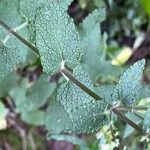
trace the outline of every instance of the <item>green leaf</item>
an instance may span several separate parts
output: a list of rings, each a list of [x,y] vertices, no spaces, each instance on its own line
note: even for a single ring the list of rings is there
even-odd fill
[[[25,112],[21,114],[21,118],[24,119],[22,120],[29,124],[37,126],[44,125],[44,118],[45,114],[44,111],[38,110],[34,110],[36,111]]]
[[[37,8],[38,10],[40,6],[43,5],[45,0],[20,0],[20,12],[22,16],[26,18],[26,20],[28,23],[30,27],[31,35],[31,39],[34,43],[35,41],[35,34],[36,32],[35,27],[35,23]]]
[[[19,6],[19,0],[6,0],[4,1],[0,1],[0,19],[4,21],[5,23],[14,29],[23,37],[28,40],[30,39],[30,32],[26,22],[22,16],[20,15]],[[22,54],[24,50],[24,55],[27,55],[27,53],[33,53],[31,54],[35,56],[35,54],[31,51],[27,51],[29,50],[26,46],[13,36],[11,36],[7,41],[5,44],[6,44],[6,46],[13,48],[18,48],[18,52],[19,51],[22,49],[23,49]],[[1,26],[0,35],[0,39],[1,41],[6,40],[4,39],[10,35],[11,34],[2,27]]]
[[[142,85],[141,83],[142,75],[144,68],[145,64],[145,60],[142,60],[136,63],[124,72],[124,73],[121,77],[119,81],[118,85],[116,85],[113,95],[113,100],[116,101],[122,101],[120,102],[124,105],[130,105],[140,98],[140,94],[142,90]]]
[[[40,76],[40,77],[31,88],[29,88],[27,93],[26,94],[27,100],[26,104],[28,107],[28,111],[32,111],[37,109],[44,105],[46,102],[50,97],[53,93],[56,87],[56,83],[50,83],[48,80],[48,76],[44,74]]]
[[[150,16],[150,0],[141,0],[141,4],[142,4],[146,13]]]
[[[10,91],[10,95],[13,99],[17,107],[18,112],[26,112],[35,111],[44,105],[53,93],[56,87],[56,84],[54,83],[50,83],[48,80],[48,76],[44,74],[42,74],[38,80],[34,83],[34,85],[29,88],[30,85],[28,81],[27,80],[23,80],[16,86]]]
[[[49,73],[47,74],[52,74],[57,71],[58,71],[61,65],[62,61],[66,61],[67,66],[68,66],[72,69],[78,64],[80,57],[81,49],[79,36],[72,19],[69,16],[63,6],[62,7],[60,1],[52,0],[51,0],[48,5],[46,5],[42,6],[42,8],[38,10],[36,21],[36,41],[38,48],[40,52],[41,59],[44,72]]]
[[[17,32],[23,37],[28,40],[30,39],[30,32],[26,22],[25,21],[21,16],[19,10],[19,0],[7,0],[3,1],[0,1],[0,19],[3,21]],[[4,45],[9,48],[16,49],[18,49],[18,51],[21,51],[22,55],[24,55],[26,61],[29,62],[35,62],[35,61],[37,58],[35,54],[27,47],[15,37],[11,35],[10,34],[9,32],[4,29],[4,28],[0,26],[0,41],[4,41]],[[30,56],[30,60],[27,60],[28,56]]]
[[[20,0],[20,12],[22,16],[26,18],[26,19],[30,24],[30,22],[34,23],[36,16],[37,9],[39,9],[39,8],[44,2],[44,0]]]
[[[40,9],[41,6],[45,4],[49,5],[50,2],[51,4],[53,0],[20,0],[20,11],[23,17],[24,16],[27,20],[29,22],[33,22],[33,23],[35,22],[37,10]],[[59,2],[61,6],[67,10],[68,5],[73,1],[71,0],[57,0],[57,2]]]
[[[92,79],[95,79],[100,72],[101,72],[101,68],[100,66],[102,62],[102,58],[103,60],[105,58],[106,44],[106,39],[107,39],[106,35],[102,36],[101,34],[100,27],[100,22],[102,22],[105,18],[105,9],[101,8],[97,9],[90,14],[79,26],[79,32],[80,34],[83,47],[83,53],[82,62],[85,63],[87,68],[88,72]]]
[[[109,84],[111,85],[107,85],[99,86],[94,88],[95,94],[96,92],[99,96],[100,95],[101,98],[107,101],[107,103],[112,104],[113,104],[112,97],[112,96],[115,86],[114,84]]]
[[[4,77],[5,77],[12,71],[16,68],[16,66],[20,64],[25,61],[24,51],[23,53],[22,49],[13,48],[9,48],[5,46],[4,45],[0,40],[0,57],[1,55],[0,64],[0,83],[1,81]]]
[[[25,80],[22,80],[15,86],[9,91],[9,94],[13,100],[16,106],[16,110],[14,110],[18,113],[26,112],[28,110],[28,106],[26,104],[27,100],[26,95],[27,87],[29,87],[29,81],[27,79],[23,79]]]
[[[57,102],[51,102],[48,108],[47,109],[45,119],[45,123],[46,127],[49,131],[53,133],[58,134],[65,129],[69,127],[71,128],[72,124],[72,123],[68,115],[64,109],[63,108],[61,104]]]
[[[135,131],[133,127],[132,127],[128,124],[126,124],[125,130],[123,136],[123,138],[127,138],[128,137]],[[135,123],[138,124],[140,124],[141,120],[142,119],[140,119],[132,113],[130,112],[129,111],[126,115],[127,117]]]
[[[116,73],[118,76],[118,74],[123,71],[119,68],[120,67],[112,66],[110,61],[106,61],[105,59],[106,55],[106,51],[107,47],[106,44],[107,36],[106,34],[102,35],[101,32],[100,28],[100,24],[105,18],[105,9],[103,8],[103,4],[101,1],[101,5],[100,8],[95,10],[80,24],[78,29],[80,34],[81,40],[83,47],[82,63],[84,64],[87,71],[92,80],[95,81],[98,79],[103,78],[108,79],[108,77],[112,76],[116,76]]]
[[[45,4],[45,5],[49,5],[50,2],[51,4],[51,0],[20,0],[20,12],[22,16],[26,18],[26,20],[28,23],[29,24],[32,36],[31,38],[34,43],[35,41],[35,37],[36,31],[35,26],[35,22],[37,14],[37,12],[41,7],[42,6]],[[60,4],[62,6],[67,9],[68,5],[70,4],[72,0],[57,0]]]
[[[52,140],[51,139],[59,141],[65,141],[70,142],[75,145],[79,145],[81,150],[89,150],[89,149],[85,141],[84,140],[79,138],[75,136],[65,135],[50,135],[48,138],[48,140]]]
[[[60,114],[58,118],[57,119],[58,120],[63,122],[63,125],[61,126],[61,123],[59,124],[62,128],[60,129],[63,131],[67,131],[79,133],[91,133],[97,131],[101,126],[107,122],[106,119],[107,121],[105,114],[106,105],[107,105],[105,100],[101,101],[96,101],[86,93],[74,84],[69,82],[65,83],[64,83],[58,88],[57,93],[56,100],[53,104],[53,108],[59,104],[59,107],[63,107],[60,109],[53,109],[56,115],[58,113]],[[74,70],[74,76],[81,82],[85,85],[92,90],[94,90],[94,88],[90,79],[86,72],[84,71],[83,67],[79,66],[77,66]],[[47,118],[50,117],[51,119],[49,122],[48,118],[46,124],[48,124],[47,126],[58,125],[56,119],[53,112],[51,115],[50,110],[48,114],[47,112]],[[66,114],[66,116],[64,120],[64,115],[60,115],[62,114]],[[56,126],[53,131],[54,133],[56,128],[58,127]],[[61,109],[62,113],[60,111]]]
[[[11,72],[13,73],[11,73],[4,78],[0,83],[0,97],[2,97],[6,96],[13,87],[16,86],[17,82],[19,78],[20,77],[16,75],[18,74]]]

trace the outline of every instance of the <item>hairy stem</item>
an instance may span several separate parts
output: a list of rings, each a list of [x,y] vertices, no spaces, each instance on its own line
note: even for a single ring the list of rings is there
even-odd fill
[[[0,25],[2,26],[10,33],[18,39],[28,47],[35,53],[39,56],[39,52],[37,48],[32,44],[21,36],[10,27],[5,23],[1,20],[0,21]]]
[[[96,100],[101,100],[102,98],[98,95],[92,91],[84,85],[79,81],[65,68],[64,68],[59,71],[63,74],[62,75],[68,76],[67,77],[80,88],[84,91],[89,95],[95,99]],[[114,113],[123,121],[131,126],[135,129],[142,134],[144,134],[144,132],[142,128],[138,125],[128,118],[118,110],[110,104],[108,105],[108,109],[110,109]]]

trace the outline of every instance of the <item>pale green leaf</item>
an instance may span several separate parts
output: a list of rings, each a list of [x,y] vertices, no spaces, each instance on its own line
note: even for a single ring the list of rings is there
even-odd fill
[[[25,61],[25,57],[23,52],[22,49],[14,48],[9,48],[5,46],[4,45],[0,40],[0,83],[1,81],[4,77],[5,77],[12,71],[17,68],[15,67]]]
[[[39,8],[43,3],[44,5],[44,1],[47,2],[44,0],[20,0],[20,12],[22,16],[26,18],[26,20],[28,23],[30,27],[31,35],[31,39],[34,43],[35,41],[35,32],[36,34],[35,27],[35,22],[37,9],[39,9]]]
[[[140,98],[140,94],[142,90],[142,86],[141,82],[142,78],[142,74],[144,69],[145,64],[145,60],[142,60],[136,63],[124,72],[124,73],[121,77],[118,84],[115,89],[113,95],[113,100],[116,101],[121,101],[122,104],[126,105],[130,105]]]
[[[95,79],[101,71],[101,67],[100,66],[102,62],[102,58],[103,60],[105,58],[106,44],[106,39],[107,39],[106,35],[102,36],[101,33],[100,26],[100,22],[102,22],[105,18],[105,9],[101,8],[97,9],[90,14],[79,26],[79,32],[80,34],[83,47],[83,53],[82,62],[85,63],[89,74],[91,78],[95,80]]]
[[[2,59],[0,60],[4,61],[3,60],[9,62],[7,63],[8,67],[6,65],[2,67],[6,67],[6,71],[4,71],[5,76],[7,71],[8,74],[8,70],[12,71],[14,67],[20,63],[29,62],[34,62],[36,59],[37,58],[35,54],[26,46],[15,37],[13,36],[1,26],[0,27],[0,41],[2,41],[3,41],[4,45],[0,42],[0,51]],[[21,16],[19,10],[19,0],[7,0],[3,1],[0,1],[0,19],[3,21],[17,32],[26,39],[28,39],[29,41],[30,35],[29,28],[28,28],[26,23],[24,19]],[[29,58],[28,56],[30,56],[30,60]],[[14,59],[11,58],[15,57],[14,58]],[[0,65],[2,64],[1,62]],[[7,52],[4,52],[5,51]]]
[[[50,2],[51,4],[53,0],[20,0],[20,9],[21,15],[25,17],[30,24],[30,22],[34,23],[35,22],[37,10],[40,9],[41,6],[45,4],[49,5]],[[63,8],[67,10],[68,5],[73,1],[71,0],[55,0],[60,3],[61,7],[65,7]]]
[[[6,96],[13,87],[16,86],[17,82],[19,78],[19,76],[15,75],[17,74],[13,72],[11,73],[4,78],[0,83],[0,97],[2,97]]]
[[[7,24],[14,29],[15,28],[21,25],[25,22],[21,16],[20,17],[19,8],[19,0],[6,0],[4,1],[0,1],[0,19],[4,21]],[[9,37],[9,39],[6,43],[6,45],[12,47],[17,47],[15,46],[23,48],[26,50],[28,49],[19,41],[14,37],[12,35],[10,39]],[[0,26],[0,41],[5,40],[6,37],[10,35],[11,34],[7,32],[4,28]],[[23,26],[25,27],[18,33],[20,34],[25,38],[29,38],[30,32],[29,34],[29,30],[27,26]]]
[[[105,10],[103,7],[103,5],[101,1],[101,6],[100,8],[93,11],[79,26],[79,31],[81,38],[81,40],[83,47],[82,63],[84,64],[89,75],[93,81],[95,81],[101,78],[109,79],[107,78],[113,76],[117,75],[122,71],[119,67],[113,66],[112,66],[110,61],[106,61],[105,58],[107,46],[106,45],[107,36],[106,34],[102,35],[101,32],[100,28],[100,24],[105,18]]]
[[[50,97],[53,93],[56,87],[56,83],[50,83],[48,80],[48,76],[44,74],[40,76],[40,77],[31,88],[29,88],[27,93],[26,94],[27,99],[26,104],[28,107],[28,111],[32,111],[37,109],[44,105],[46,102]]]
[[[28,23],[29,24],[32,36],[31,38],[34,43],[35,41],[35,33],[36,35],[35,22],[36,18],[38,9],[42,8],[40,7],[44,5],[49,5],[51,2],[51,0],[20,0],[20,12],[22,16],[26,18],[26,20]],[[70,4],[72,0],[57,0],[60,4],[62,6],[67,10],[68,5]]]
[[[59,120],[63,120],[63,124],[62,131],[67,131],[81,133],[91,133],[97,131],[103,124],[107,122],[106,119],[107,121],[105,114],[106,102],[105,100],[101,101],[96,101],[86,93],[74,84],[69,82],[70,83],[64,83],[58,88],[57,92],[56,101],[53,105],[55,106],[55,103],[61,107],[61,112],[63,109],[63,113],[67,114],[65,115],[67,119],[65,120],[63,115],[59,115]],[[83,67],[79,66],[77,66],[74,71],[74,76],[81,82],[85,85],[92,90],[94,90],[94,88],[90,79],[86,72],[84,71]],[[51,116],[50,111],[47,115],[51,118],[51,122],[47,120],[47,124],[53,123],[53,124],[57,125],[56,119],[55,116]],[[62,113],[57,110],[59,109],[55,109],[55,114],[60,113],[60,114]],[[61,127],[61,122],[60,125]]]
[[[10,95],[13,99],[17,107],[18,112],[27,112],[34,111],[38,109],[44,105],[48,100],[53,93],[56,87],[56,84],[54,83],[50,83],[48,80],[48,76],[43,74],[44,75],[41,75],[39,79],[34,83],[34,85],[29,88],[29,82],[27,80],[23,80],[10,91]]]
[[[26,104],[27,100],[26,96],[26,92],[29,85],[29,81],[27,79],[23,79],[25,80],[22,80],[9,91],[9,95],[10,95],[14,102],[16,107],[15,111],[18,113],[25,112],[28,110],[28,106]]]
[[[31,22],[34,23],[35,21],[37,9],[39,9],[39,7],[43,4],[44,4],[44,0],[20,0],[20,12],[23,17],[25,17],[28,22],[31,23]],[[48,1],[45,0],[45,1],[46,2]]]
[[[42,8],[38,10],[36,21],[36,42],[40,52],[41,60],[44,72],[51,74],[59,70],[62,61],[66,61],[66,63],[69,67],[73,69],[78,63],[80,58],[81,49],[79,36],[72,19],[71,19],[67,13],[67,10],[65,9],[60,5],[61,3],[55,0],[50,0],[48,5],[46,5],[42,6]]]
[[[44,111],[38,110],[34,110],[36,111],[25,112],[21,114],[21,116],[22,120],[29,124],[37,126],[44,125],[44,119],[45,115]]]
[[[100,95],[101,98],[106,100],[108,103],[113,104],[112,97],[112,96],[115,86],[114,84],[109,84],[111,85],[107,85],[99,86],[94,88],[95,94],[96,92],[99,96]]]
[[[47,109],[45,119],[45,124],[47,129],[52,133],[59,133],[65,129],[72,126],[72,123],[68,115],[64,109],[63,108],[61,104],[57,102],[51,102],[48,108]]]

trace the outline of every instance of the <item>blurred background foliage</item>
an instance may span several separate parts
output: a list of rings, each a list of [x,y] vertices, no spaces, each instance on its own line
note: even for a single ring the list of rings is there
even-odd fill
[[[75,136],[63,135],[59,136],[55,135],[45,140],[46,132],[43,126],[43,122],[44,118],[43,113],[47,104],[46,100],[50,97],[52,98],[55,93],[56,83],[63,82],[60,77],[59,73],[51,77],[42,74],[42,69],[40,64],[38,61],[32,65],[24,65],[17,68],[17,72],[12,73],[6,77],[0,85],[0,96],[1,100],[0,103],[0,149],[5,150],[33,149],[62,150],[70,150],[85,149],[95,150],[102,149],[107,150],[116,149],[124,149],[133,150],[137,149],[142,150],[150,149],[149,139],[140,135],[129,126],[125,125],[121,120],[114,125],[114,134],[113,136],[110,130],[110,126],[104,126],[97,134],[85,135],[73,135]],[[143,79],[146,84],[150,84],[150,0],[104,0],[104,6],[106,9],[106,19],[100,24],[102,32],[102,34],[107,33],[108,37],[107,42],[107,59],[110,59],[113,65],[125,66],[132,63],[144,57],[147,61],[147,66],[145,70]],[[76,24],[78,24],[91,12],[101,4],[101,0],[76,0],[69,6],[68,12]],[[30,103],[36,96],[36,105],[32,106]],[[133,119],[137,123],[141,123],[134,117]],[[43,85],[40,88],[40,93],[38,93],[39,89],[39,85]],[[39,101],[39,97],[43,97],[43,99]],[[146,103],[143,99],[141,103]],[[126,115],[132,117],[130,113]],[[28,57],[33,60],[32,56]],[[22,105],[25,107],[18,107]],[[37,128],[33,125],[39,126]],[[17,91],[19,94],[16,95]]]

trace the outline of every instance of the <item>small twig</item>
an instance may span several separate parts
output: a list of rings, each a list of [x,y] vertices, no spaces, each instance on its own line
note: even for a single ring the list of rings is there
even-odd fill
[[[10,33],[18,39],[28,47],[39,56],[39,52],[37,48],[32,44],[21,36],[10,27],[5,23],[1,20],[0,21],[0,25],[2,26]]]

